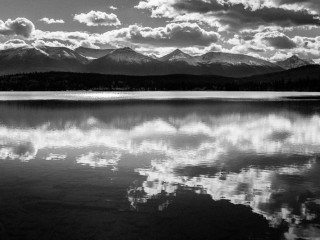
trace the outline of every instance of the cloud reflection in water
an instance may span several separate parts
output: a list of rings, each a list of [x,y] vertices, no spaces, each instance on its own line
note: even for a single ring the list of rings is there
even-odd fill
[[[160,194],[174,195],[178,188],[182,186],[192,188],[197,192],[210,194],[214,200],[227,199],[236,204],[248,205],[256,212],[265,216],[275,227],[284,220],[291,224],[287,238],[302,234],[299,225],[302,221],[311,221],[318,216],[308,208],[310,202],[318,204],[320,197],[319,161],[317,156],[320,152],[320,115],[316,113],[310,114],[300,114],[294,111],[272,112],[274,111],[259,112],[231,111],[225,110],[221,113],[214,113],[214,109],[208,108],[208,112],[198,111],[186,111],[181,115],[162,114],[141,118],[136,113],[131,115],[102,118],[93,113],[76,120],[68,116],[61,119],[57,116],[46,122],[40,122],[32,127],[25,124],[12,124],[0,123],[0,159],[28,161],[35,159],[58,160],[66,160],[73,158],[76,163],[95,167],[111,167],[115,170],[125,167],[130,168],[130,159],[148,158],[148,161],[131,169],[146,178],[141,186],[136,186],[129,190],[129,199],[134,207]],[[310,234],[320,233],[310,225]],[[160,208],[169,203],[165,202]]]

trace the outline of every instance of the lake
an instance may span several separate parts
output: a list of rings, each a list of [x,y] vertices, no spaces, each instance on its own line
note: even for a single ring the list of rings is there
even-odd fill
[[[320,239],[320,106],[319,93],[209,92],[153,92],[146,93],[114,92],[108,93],[80,92],[50,93],[40,92],[13,93],[0,93],[0,239],[69,239],[233,239]]]

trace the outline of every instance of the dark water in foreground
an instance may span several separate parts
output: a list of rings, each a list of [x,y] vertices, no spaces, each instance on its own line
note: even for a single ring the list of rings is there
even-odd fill
[[[245,101],[197,101],[77,102],[55,101],[38,101],[0,102],[0,239],[155,239],[320,239],[320,101],[271,101],[263,102]]]

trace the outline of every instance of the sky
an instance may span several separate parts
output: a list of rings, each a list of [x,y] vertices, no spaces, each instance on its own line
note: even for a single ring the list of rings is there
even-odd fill
[[[320,62],[320,0],[314,0],[89,0],[0,0],[0,50],[30,45],[37,47],[43,45],[68,47],[73,49],[80,46],[95,48],[109,48],[130,47],[144,54],[161,56],[178,48],[192,55],[198,55],[213,51],[218,51],[250,55],[271,61],[278,61],[295,55]]]

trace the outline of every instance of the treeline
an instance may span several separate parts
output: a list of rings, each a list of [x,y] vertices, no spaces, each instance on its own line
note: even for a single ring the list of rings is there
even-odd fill
[[[320,66],[309,66],[283,72],[245,78],[229,78],[217,76],[170,75],[160,76],[135,76],[113,75],[108,75],[85,73],[54,72],[21,74],[0,76],[0,91],[51,91],[82,90],[105,91],[185,91],[189,90],[200,91],[207,91],[211,90],[224,91],[320,91]]]

